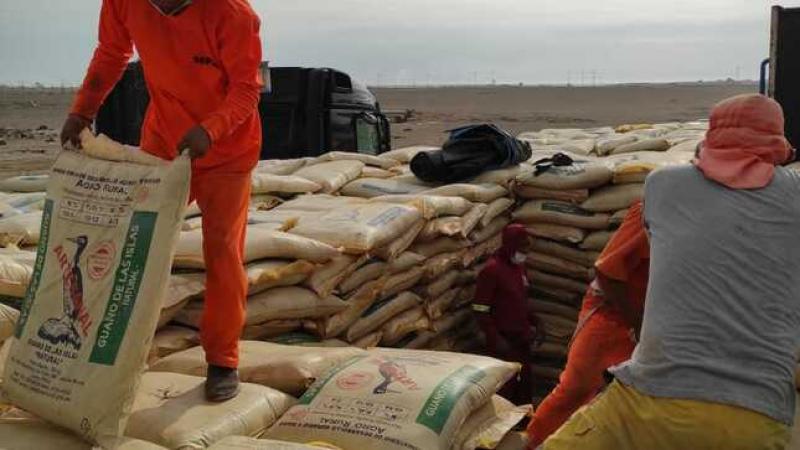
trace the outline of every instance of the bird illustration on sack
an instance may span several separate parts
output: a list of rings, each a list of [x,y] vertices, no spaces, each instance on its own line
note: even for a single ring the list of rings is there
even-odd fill
[[[38,337],[55,345],[62,343],[70,345],[76,350],[80,350],[84,338],[88,336],[88,332],[92,322],[84,301],[83,275],[80,266],[80,260],[89,242],[87,235],[81,235],[66,240],[75,246],[70,257],[63,245],[56,246],[53,250],[56,256],[62,275],[63,316],[59,318],[49,318],[40,327],[38,331]]]
[[[410,390],[418,390],[419,388],[414,380],[409,376],[405,367],[390,359],[377,358],[373,363],[378,365],[378,369],[383,381],[373,389],[373,394],[379,395],[389,393],[401,393],[400,391],[390,390],[389,387],[392,383],[397,382],[405,386]]]

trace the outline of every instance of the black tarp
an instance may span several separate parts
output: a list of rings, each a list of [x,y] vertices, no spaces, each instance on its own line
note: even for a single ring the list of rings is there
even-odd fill
[[[419,153],[411,160],[410,167],[416,177],[427,182],[455,183],[471,179],[486,171],[495,170],[519,164],[530,159],[532,153],[529,144],[517,139],[507,132],[491,124],[481,124],[462,127],[450,131],[450,137],[441,150]]]

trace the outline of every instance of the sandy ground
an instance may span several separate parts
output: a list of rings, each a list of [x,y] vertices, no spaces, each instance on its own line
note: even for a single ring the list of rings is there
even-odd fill
[[[493,122],[515,133],[546,128],[593,127],[626,123],[686,121],[707,117],[709,109],[715,103],[730,96],[758,90],[754,84],[744,83],[720,84],[678,84],[589,87],[513,87],[507,86],[428,88],[381,88],[375,90],[384,110],[414,110],[409,122],[392,124],[393,147],[422,144],[439,145],[446,139],[445,130],[470,123]],[[74,93],[67,89],[25,89],[0,87],[0,178],[23,173],[37,173],[47,169],[59,147],[57,136]],[[800,450],[800,426],[794,428],[795,439],[789,450]]]
[[[757,85],[749,83],[719,84],[676,84],[591,87],[476,87],[385,89],[375,89],[383,110],[411,109],[415,111],[413,121],[393,125],[393,147],[421,144],[440,144],[446,139],[445,131],[461,125],[479,122],[493,122],[515,133],[546,128],[584,128],[627,123],[689,121],[707,117],[711,106],[723,99],[737,94],[757,92]]]

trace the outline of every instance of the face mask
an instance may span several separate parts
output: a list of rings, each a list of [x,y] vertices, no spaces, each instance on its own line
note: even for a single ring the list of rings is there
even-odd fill
[[[526,254],[520,252],[516,252],[512,257],[512,261],[517,264],[521,264],[525,262],[527,258]]]

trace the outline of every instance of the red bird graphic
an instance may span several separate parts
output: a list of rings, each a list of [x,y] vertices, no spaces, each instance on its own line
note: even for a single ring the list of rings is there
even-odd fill
[[[396,380],[408,377],[406,370],[403,366],[397,364],[390,360],[388,360],[381,363],[378,367],[379,372],[383,378],[385,380],[373,389],[373,394],[384,394],[388,392],[393,393],[400,393],[397,391],[392,391],[387,388]]]
[[[45,321],[37,332],[39,337],[55,345],[64,342],[79,350],[82,344],[82,339],[77,326],[88,319],[84,303],[83,277],[80,267],[80,258],[88,244],[88,238],[84,234],[75,238],[66,239],[75,244],[76,248],[71,262],[67,260],[62,250],[58,248],[56,252],[59,257],[59,262],[62,267],[62,299],[64,316],[60,318],[52,318]]]

